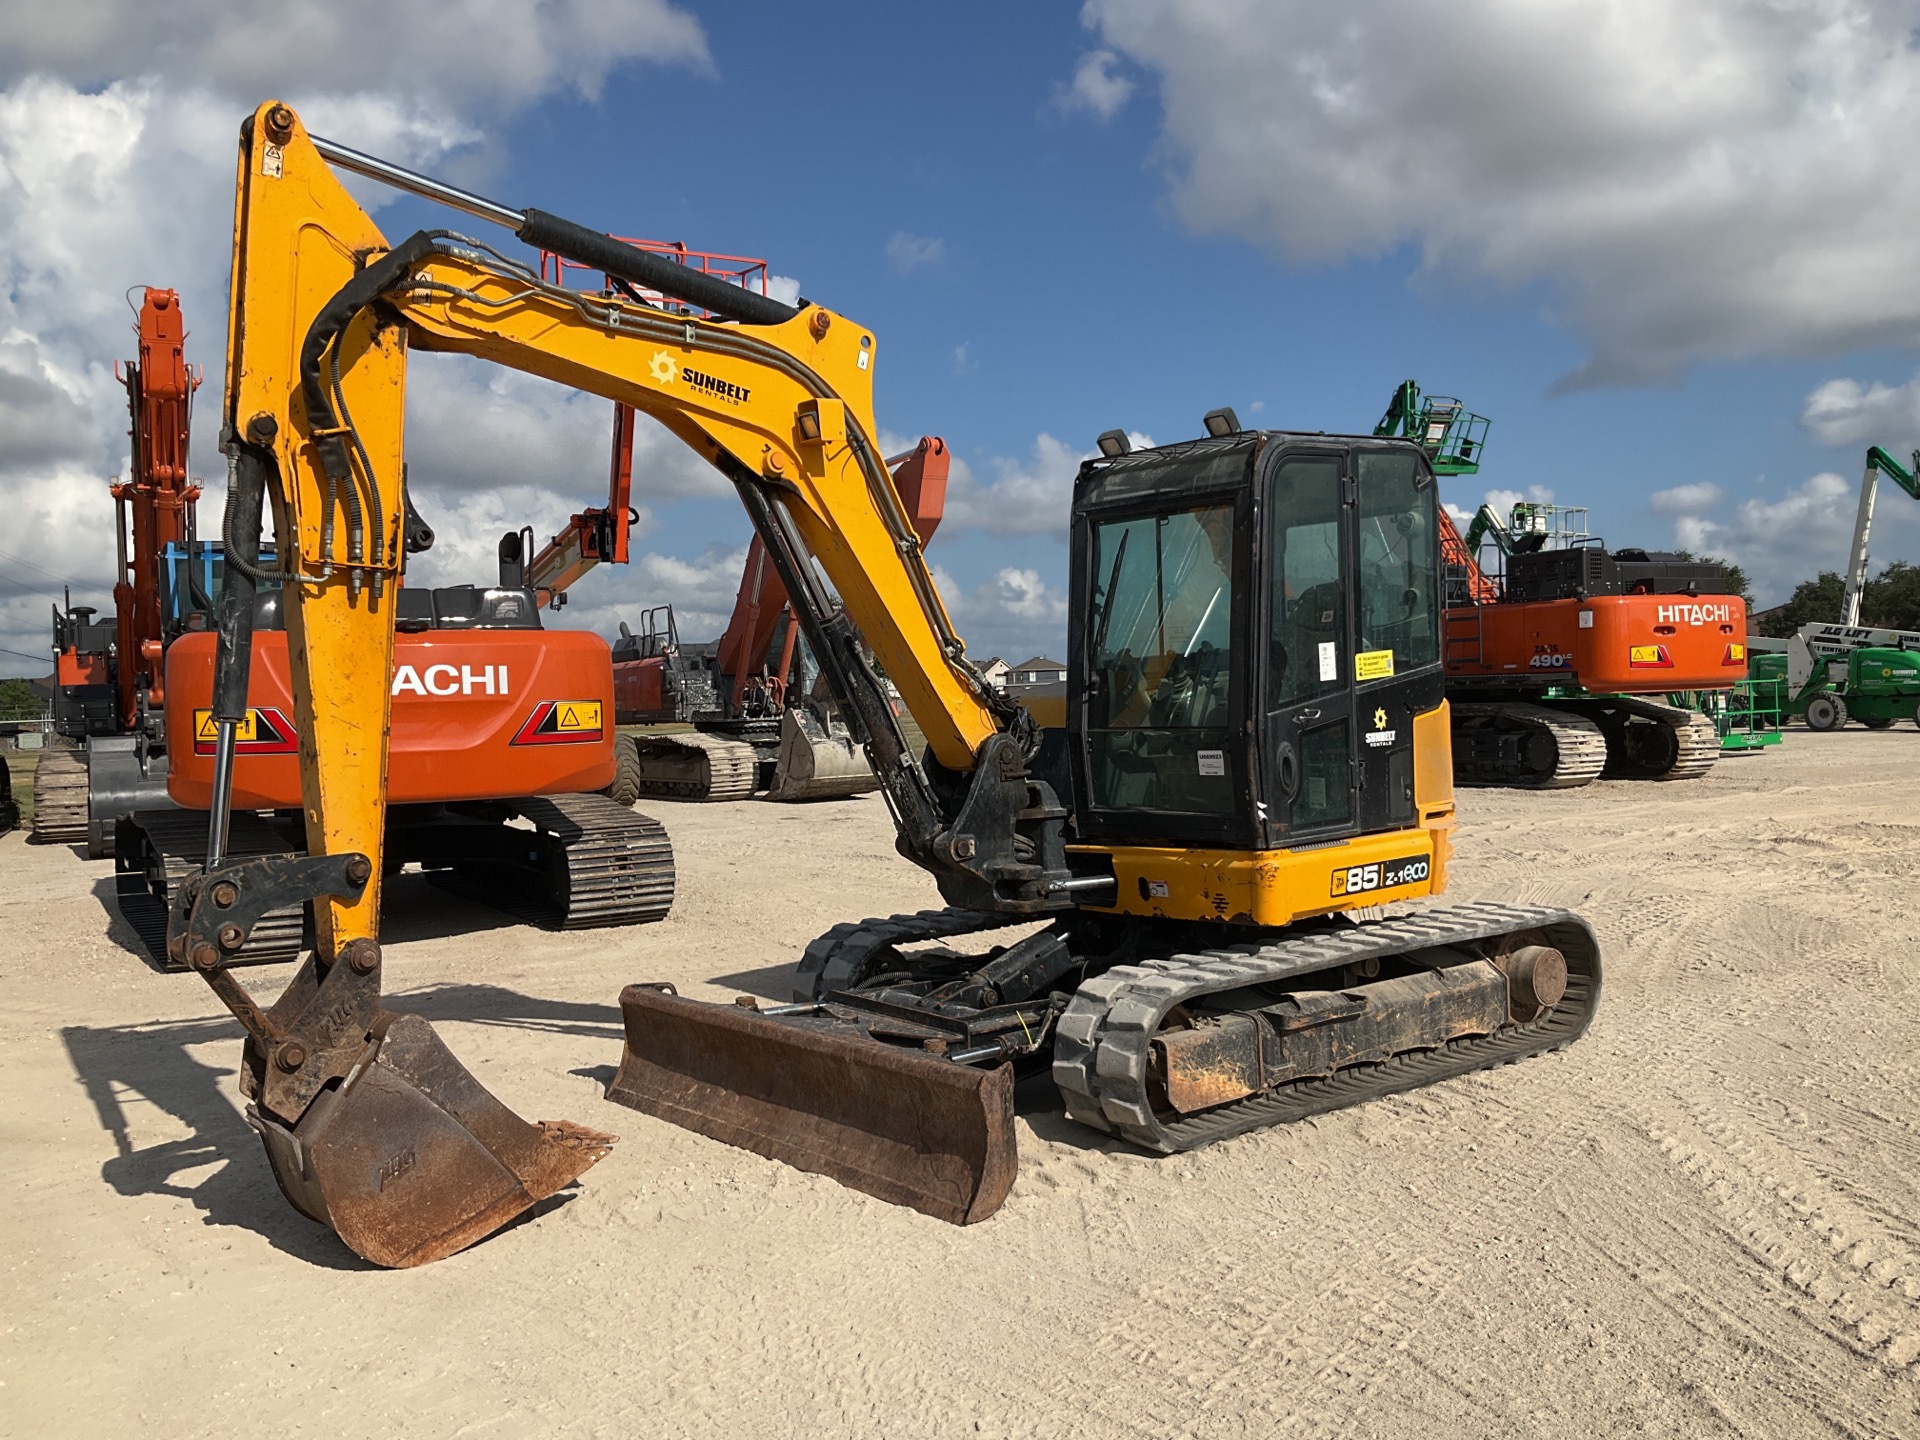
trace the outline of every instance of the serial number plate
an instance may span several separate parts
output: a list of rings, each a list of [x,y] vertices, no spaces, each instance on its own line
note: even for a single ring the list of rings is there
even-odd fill
[[[1430,859],[1426,856],[1412,856],[1391,860],[1334,869],[1331,875],[1331,895],[1336,897],[1413,884],[1425,881],[1430,874]]]

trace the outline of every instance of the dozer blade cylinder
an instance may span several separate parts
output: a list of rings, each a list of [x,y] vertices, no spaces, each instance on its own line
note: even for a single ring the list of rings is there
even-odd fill
[[[291,1130],[252,1107],[248,1119],[262,1136],[277,1182],[297,1209],[332,1228],[355,1253],[377,1265],[400,1269],[427,1263],[468,1247],[574,1180],[608,1152],[615,1137],[565,1122],[526,1123],[480,1085],[443,1044],[426,1021],[416,1016],[390,1016],[384,1035],[374,1034],[340,1086],[322,1091]]]
[[[742,1007],[693,1002],[658,988],[633,984],[620,993],[626,1044],[607,1098],[675,1124],[955,1224],[971,1224],[992,1215],[1005,1200],[1017,1172],[1011,1065],[981,1070],[797,1021],[769,1018]]]
[[[802,723],[791,708],[783,713],[778,760],[769,798],[779,802],[846,797],[866,793],[880,786],[862,748],[844,735],[835,735]]]

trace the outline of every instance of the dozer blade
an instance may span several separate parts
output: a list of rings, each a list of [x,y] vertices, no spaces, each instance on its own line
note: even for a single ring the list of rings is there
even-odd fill
[[[626,1044],[607,1098],[675,1124],[955,1224],[971,1224],[992,1215],[1006,1199],[1017,1170],[1011,1065],[982,1070],[874,1041],[828,1021],[771,1018],[742,1007],[693,1002],[655,987],[632,985],[621,992]]]
[[[845,797],[869,792],[879,785],[862,749],[843,733],[831,732],[797,709],[783,711],[778,761],[768,798],[777,801],[797,801]]]
[[[331,1227],[354,1252],[377,1265],[400,1269],[428,1263],[469,1246],[571,1182],[608,1152],[615,1137],[562,1121],[529,1125],[504,1106],[457,1061],[426,1021],[414,1015],[388,1016],[384,1034],[376,1033],[340,1085],[321,1092],[291,1130],[251,1106],[248,1119],[262,1135],[276,1179],[289,1200],[306,1215]]]

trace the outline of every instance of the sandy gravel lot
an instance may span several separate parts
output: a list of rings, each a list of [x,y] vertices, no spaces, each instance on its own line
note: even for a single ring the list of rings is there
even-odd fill
[[[1167,1161],[1114,1149],[1030,1096],[1021,1121],[1022,1175],[1002,1213],[962,1232],[614,1107],[599,1098],[620,1049],[616,991],[630,979],[670,979],[691,995],[784,994],[787,968],[805,941],[840,920],[934,903],[933,886],[896,856],[878,798],[817,807],[653,805],[677,839],[683,881],[669,922],[618,934],[548,935],[403,878],[390,905],[388,980],[398,1005],[427,1014],[470,1068],[524,1116],[576,1118],[624,1137],[578,1189],[471,1251],[413,1273],[374,1272],[282,1202],[236,1101],[239,1031],[195,977],[156,974],[124,947],[107,865],[0,836],[0,1140],[6,1199],[0,1214],[0,1432],[10,1435],[541,1436],[1859,1436],[1920,1435],[1920,734],[1804,735],[1682,787],[1602,783],[1572,794],[1467,793],[1453,898],[1568,903],[1591,917],[1606,947],[1607,987],[1592,1034],[1568,1052]]]

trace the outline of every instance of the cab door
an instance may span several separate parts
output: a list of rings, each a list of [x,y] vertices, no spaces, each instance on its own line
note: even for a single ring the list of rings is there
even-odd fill
[[[1343,451],[1288,448],[1280,453],[1266,476],[1261,552],[1267,598],[1256,629],[1262,671],[1264,839],[1268,846],[1287,846],[1353,834],[1360,825],[1352,676],[1354,623],[1352,481]]]

